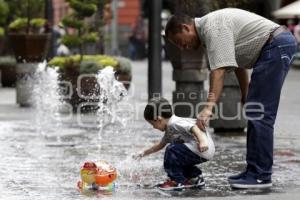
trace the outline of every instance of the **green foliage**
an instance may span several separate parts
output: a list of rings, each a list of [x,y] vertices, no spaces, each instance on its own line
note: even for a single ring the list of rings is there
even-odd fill
[[[46,22],[46,20],[41,18],[34,18],[30,20],[29,27],[26,26],[28,26],[28,19],[26,18],[17,18],[9,24],[9,27],[8,27],[10,31],[15,32],[22,33],[27,31],[27,28],[31,32],[35,32],[35,33],[39,31],[39,29],[43,27],[43,26]]]
[[[9,29],[15,31],[21,30],[26,28],[27,26],[27,22],[29,21],[25,18],[17,18],[17,19],[10,23],[9,25]]]
[[[8,5],[10,11],[11,19],[11,20],[15,20],[17,18],[27,18],[28,14],[27,13],[27,8],[29,8],[30,19],[31,18],[42,18],[44,17],[45,9],[45,0],[7,0],[5,1]]]
[[[0,37],[3,37],[5,33],[4,29],[1,27],[0,28]]]
[[[83,21],[78,20],[73,17],[69,16],[65,17],[64,17],[62,21],[63,25],[71,28],[78,29],[82,28],[83,26]]]
[[[82,43],[82,39],[75,35],[64,35],[62,38],[61,42],[65,45],[71,47],[76,47],[81,45]]]
[[[80,74],[96,74],[99,70],[103,68],[103,66],[99,63],[98,63],[91,61],[82,61],[80,64]]]
[[[70,7],[75,11],[78,16],[83,18],[85,17],[89,17],[93,15],[97,10],[97,4],[96,6],[95,1],[84,1],[72,0],[68,0]]]
[[[97,42],[99,39],[98,33],[96,32],[93,32],[89,33],[83,36],[82,38],[84,42],[91,43]]]
[[[82,62],[80,65],[80,71],[86,73],[95,73],[101,69],[107,66],[111,66],[115,69],[119,64],[119,63],[117,59],[113,57],[105,55],[84,55],[82,58]],[[59,67],[63,71],[68,64],[68,63],[72,63],[79,64],[81,56],[79,55],[72,55],[74,56],[62,57],[55,57],[47,63],[51,67]]]
[[[9,20],[9,30],[12,31],[20,33],[38,33],[40,32],[40,28],[44,25],[46,21],[44,18],[45,4],[45,0],[6,0],[6,2],[10,11],[9,16],[7,23]],[[29,24],[28,22],[29,19]]]
[[[93,16],[96,13],[97,9],[97,3],[98,3],[103,0],[95,1],[97,0],[67,0],[70,6],[73,10],[72,14],[69,14],[71,15],[65,17],[62,22],[67,27],[75,29],[75,31],[71,32],[69,32],[67,36],[62,39],[63,44],[70,47],[78,47],[80,51],[80,54],[83,55],[84,44],[87,42],[96,42],[100,39],[99,38],[96,33],[90,31],[91,27],[91,25],[86,22],[85,18]],[[81,60],[82,62],[82,57]]]
[[[114,57],[106,55],[83,55],[82,60],[80,55],[72,55],[74,56],[62,57],[55,57],[51,60],[48,62],[48,66],[53,68],[58,67],[62,73],[65,73],[68,69],[70,66],[70,62],[73,68],[74,66],[74,71],[78,70],[80,74],[94,74],[98,73],[98,71],[108,66],[112,67],[117,71],[122,74],[126,74],[131,76],[132,67],[131,62],[130,60],[124,57]]]
[[[9,8],[7,3],[3,0],[0,0],[0,26],[6,25],[4,24],[6,23],[9,12]]]
[[[46,22],[46,20],[42,18],[34,18],[30,20],[30,26],[32,26],[34,28],[39,28],[43,27]]]

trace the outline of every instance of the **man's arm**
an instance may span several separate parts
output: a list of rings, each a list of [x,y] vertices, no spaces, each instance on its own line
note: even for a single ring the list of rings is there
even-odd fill
[[[212,113],[212,110],[216,103],[219,99],[223,88],[224,81],[224,77],[226,72],[226,68],[224,67],[216,69],[210,72],[210,81],[209,92],[207,101],[207,105],[204,108],[197,116],[197,123],[198,127],[202,130],[205,130],[205,126],[207,126],[209,119]]]
[[[235,71],[236,76],[238,80],[241,92],[241,101],[243,105],[245,103],[248,91],[249,79],[247,69],[239,68],[238,67]]]

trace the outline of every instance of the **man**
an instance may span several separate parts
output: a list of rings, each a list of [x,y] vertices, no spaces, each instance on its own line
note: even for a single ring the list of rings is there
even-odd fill
[[[168,39],[182,49],[197,49],[201,45],[206,49],[208,57],[210,70],[210,82],[209,93],[206,106],[197,116],[197,124],[202,130],[206,126],[212,113],[212,110],[219,98],[222,91],[225,72],[228,70],[234,70],[237,76],[240,86],[242,96],[241,101],[245,103],[246,114],[248,119],[247,140],[247,166],[245,170],[239,174],[231,176],[228,179],[231,186],[237,188],[265,188],[273,186],[271,180],[273,160],[273,129],[280,99],[280,92],[294,54],[296,50],[296,41],[292,34],[285,28],[269,20],[255,14],[243,10],[231,8],[224,9],[212,12],[200,18],[193,19],[185,15],[172,16],[167,23],[165,32]],[[252,68],[251,82],[248,84],[247,68]]]

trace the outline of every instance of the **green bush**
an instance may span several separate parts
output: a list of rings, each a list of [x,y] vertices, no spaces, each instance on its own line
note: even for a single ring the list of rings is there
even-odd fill
[[[97,10],[97,7],[96,2],[90,1],[86,2],[82,2],[77,0],[66,0],[68,1],[70,5],[80,17],[89,17],[93,15]]]
[[[0,28],[0,37],[3,37],[5,33],[4,29],[1,27]]]
[[[29,28],[29,31],[35,33],[36,33],[40,30],[39,29],[43,27],[46,22],[46,20],[42,18],[34,18],[30,20],[29,27],[27,27],[28,25],[28,19],[26,18],[17,18],[9,24],[9,27],[8,27],[10,31],[15,32],[22,33],[27,31],[27,28]]]
[[[7,19],[9,12],[9,7],[7,3],[3,0],[0,0],[0,26],[4,26],[7,20]]]
[[[94,15],[97,11],[97,5],[102,1],[96,0],[86,0],[82,1],[78,0],[67,0],[67,3],[68,1],[70,7],[73,11],[72,13],[64,18],[62,22],[66,27],[74,29],[74,31],[67,33],[67,37],[65,37],[62,41],[63,44],[70,47],[77,47],[79,50],[80,55],[83,57],[84,53],[84,48],[85,42],[96,42],[100,39],[99,38],[96,33],[91,32],[91,23],[88,23],[85,19]]]
[[[40,28],[44,26],[46,22],[46,20],[42,18],[34,18],[30,20],[30,26],[34,28]]]
[[[98,41],[99,39],[98,33],[97,32],[94,32],[87,34],[82,37],[83,41],[89,43],[94,43]]]
[[[103,66],[99,63],[98,63],[91,61],[82,61],[80,64],[80,74],[95,74],[101,69],[103,69]]]
[[[78,37],[74,35],[64,35],[61,40],[62,43],[67,46],[72,47],[76,47],[82,44],[82,40]]]
[[[105,67],[110,66],[111,66],[116,69],[119,63],[117,59],[113,57],[105,55],[83,55],[82,60],[83,64],[84,63],[81,67],[80,71],[86,73],[95,73],[99,70]],[[74,63],[79,65],[80,61],[80,55],[72,55],[74,56],[62,57],[55,57],[49,61],[48,65],[51,67],[58,67],[62,70],[64,70],[64,69],[68,63]],[[94,63],[93,65],[90,63]],[[98,68],[98,70],[94,69]]]
[[[83,27],[83,22],[76,19],[73,18],[75,17],[69,16],[65,17],[64,17],[62,21],[62,22],[64,25],[65,26],[76,29],[79,29]]]
[[[27,27],[27,19],[25,18],[17,18],[17,19],[10,23],[9,26],[9,30],[16,31],[24,29]]]

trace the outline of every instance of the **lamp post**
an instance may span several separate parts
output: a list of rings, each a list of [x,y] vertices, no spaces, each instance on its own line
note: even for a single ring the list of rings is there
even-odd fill
[[[160,96],[162,93],[162,80],[161,57],[161,21],[162,1],[160,0],[150,0],[149,3],[150,5],[149,10],[150,8],[149,17],[149,45],[148,68],[148,97],[149,99],[156,96]]]

